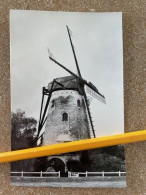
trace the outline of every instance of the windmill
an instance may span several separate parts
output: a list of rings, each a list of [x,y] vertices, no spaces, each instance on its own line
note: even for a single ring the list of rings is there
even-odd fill
[[[49,55],[49,59],[59,66],[65,70],[71,75],[70,77],[58,78],[53,80],[47,87],[43,87],[42,94],[42,99],[40,113],[40,117],[39,121],[38,130],[37,139],[40,139],[42,137],[43,133],[41,135],[41,131],[47,119],[46,113],[50,104],[50,101],[52,97],[52,95],[55,91],[64,90],[75,90],[83,97],[85,104],[86,110],[92,133],[94,138],[96,137],[92,118],[88,100],[86,92],[90,94],[93,97],[97,99],[103,103],[105,103],[105,98],[91,82],[87,82],[82,76],[81,73],[77,59],[74,47],[72,42],[71,35],[71,31],[68,26],[66,26],[73,54],[77,70],[77,74],[74,73],[67,68],[56,60],[53,56],[49,50],[48,49]],[[47,100],[45,105],[43,109],[44,100],[44,97],[47,96]],[[52,108],[54,103],[53,104],[54,99],[52,102]],[[70,82],[69,84],[67,83]],[[86,90],[85,89],[86,86]]]

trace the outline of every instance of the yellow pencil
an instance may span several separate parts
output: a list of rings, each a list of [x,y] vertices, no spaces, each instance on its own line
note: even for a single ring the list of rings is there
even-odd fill
[[[142,131],[137,131],[129,133],[120,134],[116,135],[102,137],[89,139],[64,143],[57,144],[46,146],[39,147],[14,151],[0,153],[0,163],[27,159],[45,156],[47,156],[65,153],[91,149],[105,147],[114,145],[130,143],[140,141],[145,141],[146,139],[146,130],[140,130]]]

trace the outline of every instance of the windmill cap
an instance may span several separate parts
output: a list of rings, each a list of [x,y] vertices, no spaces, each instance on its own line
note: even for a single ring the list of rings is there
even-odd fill
[[[67,76],[65,77],[60,77],[55,79],[56,83],[54,84],[53,91],[65,89],[69,89],[76,90],[78,89],[77,82],[76,78],[73,76]],[[48,85],[48,89],[50,92],[51,88],[53,81],[49,83]]]

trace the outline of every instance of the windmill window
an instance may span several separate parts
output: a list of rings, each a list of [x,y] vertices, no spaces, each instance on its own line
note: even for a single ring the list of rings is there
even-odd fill
[[[54,107],[55,105],[55,100],[52,101],[52,106],[50,107]]]
[[[67,113],[63,113],[62,116],[62,121],[68,121],[68,114]]]
[[[83,99],[82,102],[83,106],[85,106],[85,103]]]
[[[80,107],[81,107],[81,105],[80,100],[77,100],[77,106]]]

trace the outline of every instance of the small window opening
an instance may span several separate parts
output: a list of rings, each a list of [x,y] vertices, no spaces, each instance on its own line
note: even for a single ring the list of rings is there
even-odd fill
[[[85,107],[85,103],[83,99],[82,102],[83,107]]]
[[[81,105],[80,100],[77,100],[77,106],[80,107],[81,107]]]
[[[63,113],[62,116],[62,121],[68,121],[68,114],[67,113]]]
[[[55,100],[52,100],[52,106],[50,107],[54,107],[55,105]]]

